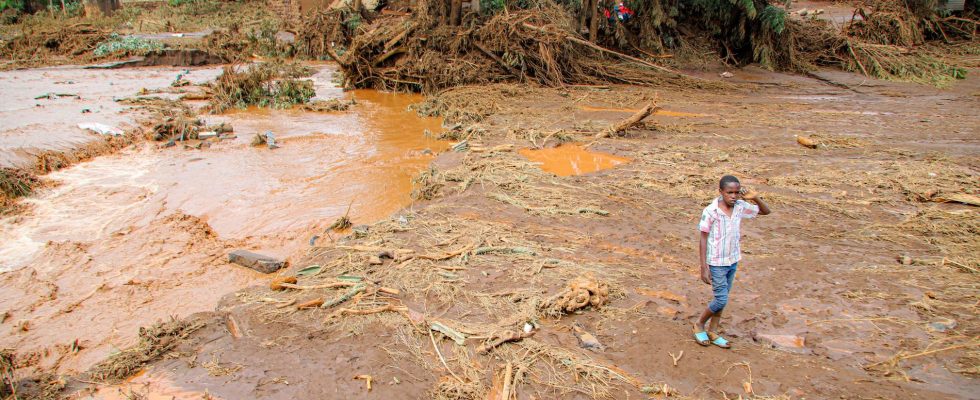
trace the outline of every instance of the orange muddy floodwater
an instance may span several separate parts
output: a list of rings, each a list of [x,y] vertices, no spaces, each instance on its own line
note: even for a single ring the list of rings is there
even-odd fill
[[[56,184],[23,201],[29,211],[0,219],[0,313],[7,312],[0,347],[16,348],[19,354],[38,353],[37,368],[67,372],[84,370],[112,352],[133,344],[139,327],[170,317],[213,310],[221,297],[247,286],[261,284],[270,277],[226,262],[228,251],[243,248],[284,258],[308,248],[311,239],[349,209],[353,224],[367,224],[383,219],[410,204],[411,179],[448,145],[426,136],[424,131],[440,132],[441,119],[419,117],[406,107],[422,98],[418,96],[361,91],[346,94],[330,84],[331,67],[325,67],[313,78],[319,99],[354,96],[358,103],[345,112],[314,113],[291,110],[244,110],[216,116],[201,116],[208,123],[229,122],[238,136],[199,150],[182,147],[161,148],[151,142],[47,175]],[[253,135],[271,130],[281,148],[251,147]],[[104,79],[101,84],[128,87],[116,81],[140,76],[121,69],[116,79]],[[57,71],[44,71],[47,79],[61,80]],[[37,136],[45,134],[43,122],[38,122]],[[89,115],[79,113],[77,122],[81,122]],[[145,68],[146,73],[156,73],[156,68]]]
[[[533,162],[539,163],[542,170],[561,176],[567,176],[578,175],[608,169],[632,161],[628,158],[586,150],[583,146],[575,144],[566,144],[558,147],[537,150],[521,149],[519,153]]]

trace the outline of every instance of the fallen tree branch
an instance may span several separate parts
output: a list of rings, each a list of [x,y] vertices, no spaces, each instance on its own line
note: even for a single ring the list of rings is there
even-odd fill
[[[606,138],[624,131],[637,124],[647,117],[662,108],[654,102],[649,104],[628,118],[612,126],[597,134],[594,139]]]

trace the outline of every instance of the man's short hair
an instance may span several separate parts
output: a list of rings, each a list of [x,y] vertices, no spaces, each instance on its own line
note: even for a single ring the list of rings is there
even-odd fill
[[[739,184],[740,186],[740,183],[738,179],[734,176],[730,175],[725,175],[720,179],[719,184],[719,189],[723,190],[726,186],[732,183]]]

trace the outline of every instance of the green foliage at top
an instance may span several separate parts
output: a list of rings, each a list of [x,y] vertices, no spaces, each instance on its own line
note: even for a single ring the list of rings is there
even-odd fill
[[[25,4],[23,0],[0,0],[0,11],[5,11],[3,10],[11,9],[19,11],[23,11]]]
[[[485,14],[491,14],[495,13],[504,9],[505,5],[505,0],[480,0],[481,12]]]
[[[744,11],[749,20],[754,20],[757,15],[757,11],[753,0],[730,0],[732,4],[736,5],[739,8]]]
[[[783,33],[785,25],[786,14],[784,9],[768,4],[761,14],[759,19],[761,23],[761,28],[768,29],[778,35]]]
[[[117,34],[113,33],[108,40],[98,44],[92,54],[96,57],[103,57],[116,54],[143,55],[151,51],[163,49],[163,44],[155,40],[150,40],[132,36],[122,37]]]

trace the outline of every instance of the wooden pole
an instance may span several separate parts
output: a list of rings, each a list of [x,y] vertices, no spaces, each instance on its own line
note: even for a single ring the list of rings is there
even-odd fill
[[[450,25],[455,26],[460,25],[461,21],[462,4],[462,0],[451,0],[450,15]]]
[[[589,33],[589,41],[593,43],[597,42],[597,36],[598,24],[600,15],[598,10],[599,8],[600,0],[591,0],[591,14],[592,16],[590,24]]]

